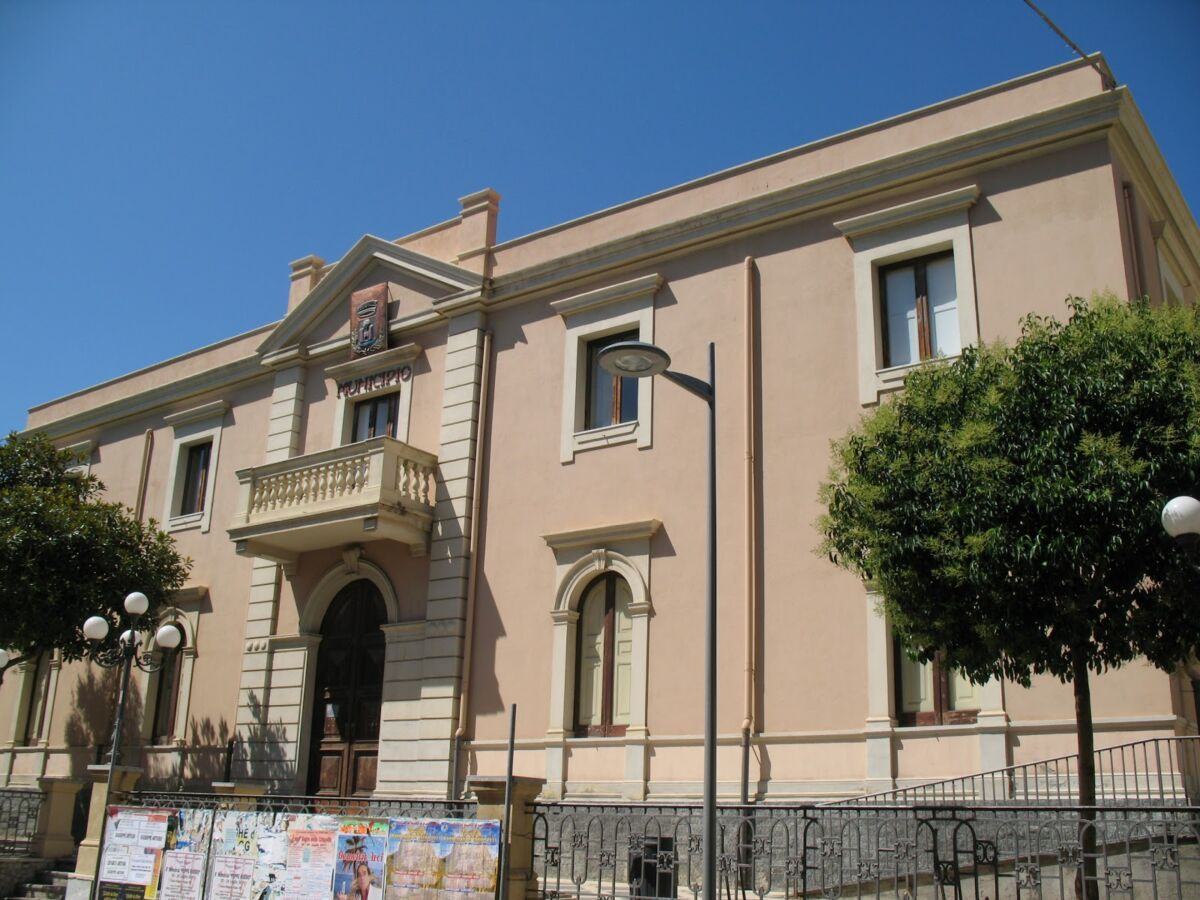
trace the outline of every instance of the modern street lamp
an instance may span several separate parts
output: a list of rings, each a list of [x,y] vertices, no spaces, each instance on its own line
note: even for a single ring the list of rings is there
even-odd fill
[[[709,378],[707,382],[690,375],[669,371],[670,358],[666,351],[654,345],[637,341],[625,341],[612,344],[600,352],[598,362],[604,370],[617,377],[647,378],[660,374],[706,402],[708,409],[708,482],[707,589],[705,647],[705,722],[702,845],[703,849],[703,895],[706,900],[717,900],[716,760],[717,646],[716,557],[716,449],[715,426],[715,345],[708,343]]]
[[[93,615],[83,623],[82,632],[91,644],[87,658],[106,668],[121,668],[117,705],[113,728],[108,775],[106,780],[104,809],[108,806],[114,772],[119,765],[126,696],[133,665],[146,672],[158,671],[166,664],[166,658],[156,660],[150,650],[139,651],[144,643],[140,633],[150,623],[143,619],[149,608],[149,601],[145,594],[135,591],[126,596],[123,604],[126,616],[120,624],[127,625],[115,646],[103,644],[110,632],[110,620],[104,615]],[[182,633],[175,624],[164,624],[157,629],[155,636],[156,645],[169,654],[181,644]],[[92,885],[92,898],[98,897],[99,876],[97,872]],[[101,831],[99,849],[102,854],[107,828]]]

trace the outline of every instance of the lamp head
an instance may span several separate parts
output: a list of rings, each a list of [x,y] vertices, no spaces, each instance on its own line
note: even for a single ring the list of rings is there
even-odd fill
[[[0,648],[0,668],[2,668],[8,664],[10,656],[7,650]]]
[[[135,591],[127,595],[124,601],[124,607],[127,613],[133,616],[139,616],[145,614],[149,607],[149,601],[145,594],[140,592]]]
[[[173,650],[179,647],[182,640],[182,634],[178,626],[172,623],[168,623],[159,627],[155,635],[155,641],[158,647],[165,650]]]
[[[108,620],[104,617],[96,615],[88,618],[83,625],[83,633],[88,640],[95,642],[103,641],[108,635],[110,626]]]
[[[1188,535],[1200,535],[1200,501],[1190,496],[1179,496],[1172,499],[1164,506],[1161,517],[1163,526],[1167,533],[1174,538],[1178,538]]]
[[[599,365],[607,372],[618,377],[647,378],[665,371],[670,366],[670,358],[666,351],[652,344],[638,341],[623,341],[612,344],[600,351],[598,358]]]
[[[137,645],[137,637],[132,629],[126,629],[120,636],[119,641],[122,646]]]

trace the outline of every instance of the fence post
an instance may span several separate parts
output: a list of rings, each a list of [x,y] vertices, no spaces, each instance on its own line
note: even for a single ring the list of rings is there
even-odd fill
[[[105,791],[105,784],[109,778],[110,768],[108,764],[89,765],[87,771],[93,786],[89,808],[86,835],[79,845],[75,870],[68,882],[67,900],[89,896],[93,882],[98,872],[101,842],[106,822],[106,798],[108,805],[122,803],[125,794],[133,790],[142,774],[142,768],[118,766],[111,772],[111,792]]]
[[[260,783],[224,781],[212,783],[213,792],[224,797],[229,797],[228,808],[246,811],[253,811],[257,809],[258,799],[266,794],[266,786]]]
[[[506,891],[509,900],[522,900],[536,891],[536,876],[533,866],[533,817],[527,807],[540,793],[545,783],[544,779],[515,775],[512,780],[511,803],[509,826],[509,844],[503,855],[507,862],[508,880]],[[476,818],[482,820],[489,819],[504,820],[505,777],[500,776],[473,776],[468,779],[467,788],[475,793],[477,801]]]
[[[76,798],[83,785],[79,780],[57,777],[40,777],[36,783],[43,797],[39,812],[33,847],[34,854],[44,859],[57,859],[74,855],[75,843],[72,834],[72,827]]]

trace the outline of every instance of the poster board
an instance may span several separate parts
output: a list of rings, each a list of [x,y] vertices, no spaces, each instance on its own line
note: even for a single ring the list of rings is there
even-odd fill
[[[391,819],[389,833],[389,849],[385,900],[398,900],[415,897],[421,900],[461,900],[466,897],[492,896],[496,891],[500,837],[500,824],[497,820]]]
[[[103,900],[403,900],[485,900],[496,892],[501,826],[496,820],[374,818],[232,810],[156,809],[112,806],[107,810],[105,845],[100,864],[98,895]]]

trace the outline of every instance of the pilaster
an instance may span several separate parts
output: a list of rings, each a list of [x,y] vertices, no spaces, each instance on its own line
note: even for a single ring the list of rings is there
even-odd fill
[[[280,567],[271,561],[255,557],[252,564],[245,625],[242,671],[235,728],[242,749],[244,769],[236,773],[250,780],[292,787],[300,772],[298,764],[302,697],[281,709],[287,721],[278,720],[271,703],[283,700],[273,683],[277,667],[271,640],[276,628],[281,577]],[[265,457],[266,463],[287,459],[299,453],[304,407],[304,365],[295,365],[276,370],[271,401]],[[301,689],[288,684],[279,686],[300,695]]]
[[[879,608],[880,596],[874,592],[866,592],[865,603],[868,708],[865,724],[866,762],[865,787],[868,792],[887,790],[895,786],[895,757],[893,745],[894,714],[893,665],[893,644],[887,619]]]
[[[452,742],[457,723],[457,702],[463,658],[470,512],[476,444],[475,424],[478,416],[485,316],[478,311],[450,319],[447,339],[436,491],[436,504],[430,543],[430,568],[420,686],[421,708],[419,761],[411,767],[409,790],[443,792],[452,775],[450,771]]]
[[[997,678],[992,678],[980,686],[981,709],[977,717],[979,733],[979,758],[981,771],[989,771],[1004,768],[1010,765],[1008,737],[1008,718],[1004,705],[1003,682]]]

